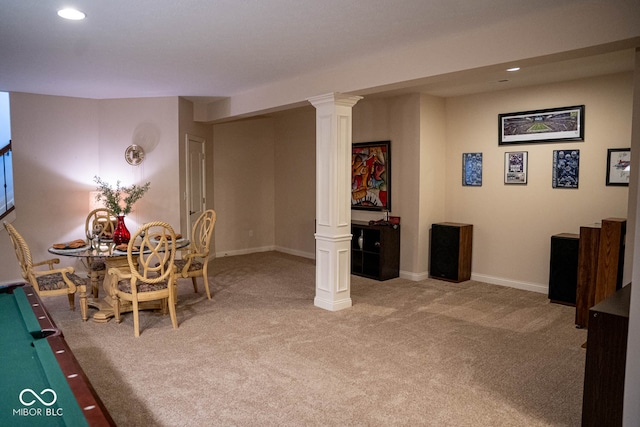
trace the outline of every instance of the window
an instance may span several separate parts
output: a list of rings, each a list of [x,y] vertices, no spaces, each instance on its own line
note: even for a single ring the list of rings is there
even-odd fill
[[[12,156],[11,141],[9,144],[0,149],[1,160],[0,163],[0,219],[4,218],[7,215],[14,209],[14,193],[12,161]]]
[[[9,108],[9,93],[0,92],[0,219],[5,218],[10,212],[14,210],[14,189],[13,174],[12,155],[11,134]]]

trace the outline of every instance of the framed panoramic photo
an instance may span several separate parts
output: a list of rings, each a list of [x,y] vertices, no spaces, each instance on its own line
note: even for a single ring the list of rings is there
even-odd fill
[[[580,150],[553,150],[553,165],[552,188],[578,188],[579,180],[579,170]]]
[[[482,159],[483,161],[482,153],[463,153],[463,165],[462,169],[463,177],[463,186],[482,186]]]
[[[352,180],[351,189],[352,193],[351,204],[352,209],[379,211],[391,211],[391,164],[390,141],[379,141],[377,142],[352,143]]]
[[[528,152],[505,152],[504,182],[506,184],[527,184],[528,154]]]
[[[498,118],[499,132],[499,145],[535,143],[559,141],[584,141],[584,105],[577,106],[520,112],[504,114],[499,114]]]
[[[608,149],[607,158],[606,183],[607,186],[628,186],[630,173],[631,153],[630,148],[620,148],[618,149]]]

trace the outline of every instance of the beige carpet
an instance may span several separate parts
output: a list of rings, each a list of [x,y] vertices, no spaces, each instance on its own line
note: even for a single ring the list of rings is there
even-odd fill
[[[556,426],[579,426],[580,422],[585,352],[580,346],[586,339],[586,331],[574,328],[574,308],[549,303],[545,295],[471,281],[458,284],[434,280],[416,282],[400,279],[381,282],[351,276],[353,308],[333,313],[313,306],[315,271],[314,261],[273,252],[215,259],[212,272],[214,300],[195,294],[188,280],[180,282],[177,330],[172,330],[169,317],[153,311],[141,314],[141,336],[134,339],[131,315],[126,315],[122,324],[81,322],[79,313],[69,312],[66,298],[47,298],[45,303],[115,421],[121,426]]]

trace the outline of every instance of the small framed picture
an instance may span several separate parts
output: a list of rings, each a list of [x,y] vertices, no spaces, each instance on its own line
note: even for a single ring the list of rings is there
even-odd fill
[[[552,188],[570,188],[577,189],[579,182],[579,170],[580,150],[553,150],[553,165]]]
[[[504,184],[527,184],[528,154],[528,152],[518,151],[520,152],[505,152]]]
[[[463,186],[482,186],[482,163],[483,157],[482,153],[463,153],[463,166],[462,170],[463,176]]]
[[[606,183],[607,186],[628,186],[629,184],[631,153],[630,148],[619,148],[617,149],[608,149],[607,158]]]

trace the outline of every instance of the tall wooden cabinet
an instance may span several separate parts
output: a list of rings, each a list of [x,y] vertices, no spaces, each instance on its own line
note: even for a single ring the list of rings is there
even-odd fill
[[[386,280],[399,277],[400,251],[400,225],[371,225],[367,222],[353,221],[351,228],[353,236],[351,246],[351,273],[357,275],[378,280]]]
[[[473,225],[447,222],[432,224],[431,236],[429,272],[430,277],[455,282],[459,282],[470,280],[471,276],[472,247]]]
[[[622,287],[622,279],[626,229],[626,219],[618,218],[608,218],[602,220],[601,224],[596,224],[580,227],[580,235],[576,303],[576,327],[588,327],[589,317],[588,310],[596,304],[614,293]]]
[[[589,311],[589,325],[585,368],[582,419],[582,427],[595,427],[622,426],[624,391],[631,285],[627,285],[593,307]]]

